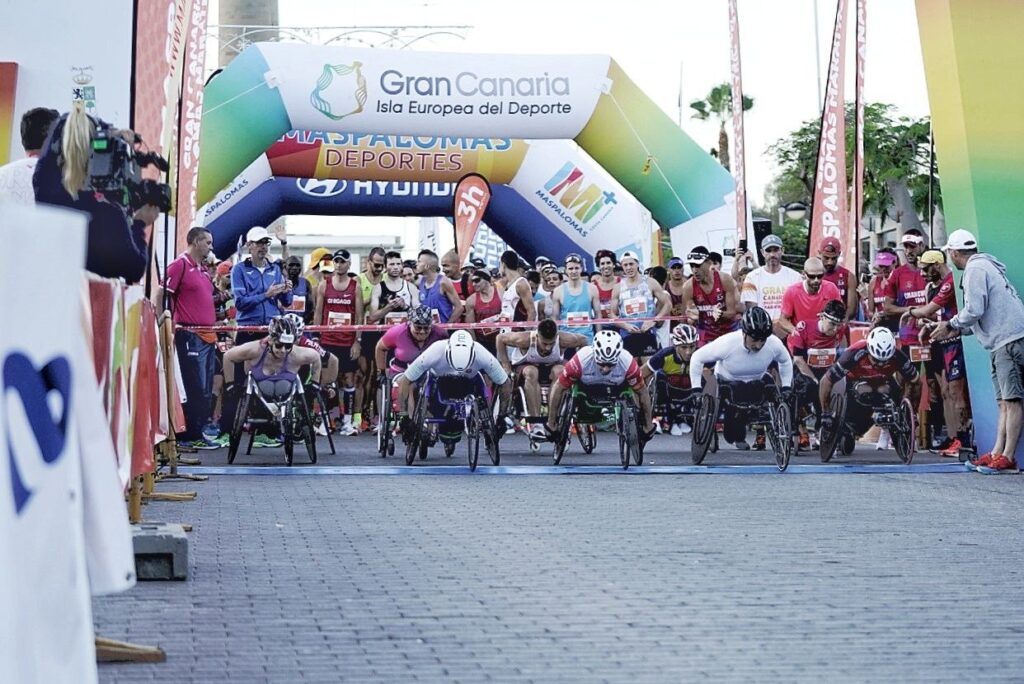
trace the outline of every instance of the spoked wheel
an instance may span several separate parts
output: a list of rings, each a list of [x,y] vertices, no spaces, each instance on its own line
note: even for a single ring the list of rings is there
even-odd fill
[[[247,392],[240,402],[239,402],[229,438],[229,444],[227,458],[228,465],[233,464],[240,445],[245,422],[251,400],[251,395]]]
[[[553,455],[553,460],[555,465],[559,464],[564,454],[568,444],[570,436],[570,428],[574,411],[575,400],[571,394],[565,394],[562,399],[559,409],[557,425],[557,431],[554,444]]]
[[[697,465],[702,463],[709,448],[716,435],[715,429],[718,413],[718,399],[712,394],[705,393],[700,395],[692,432],[691,454],[692,464]]]
[[[642,454],[640,454],[636,415],[631,406],[623,402],[618,406],[619,420],[619,435],[620,459],[623,469],[628,469],[631,459],[638,465],[642,463]]]
[[[378,424],[377,445],[379,456],[383,458],[394,453],[394,437],[392,429],[393,413],[390,394],[390,383],[385,375],[378,385],[377,402],[379,417]]]
[[[839,444],[843,431],[845,416],[846,399],[844,394],[838,393],[833,393],[829,401],[829,411],[832,415],[832,424],[827,430],[823,424],[821,429],[819,449],[821,461],[827,463],[832,459]]]
[[[576,423],[576,434],[581,447],[585,454],[591,454],[596,447],[597,439],[597,428],[593,425]]]
[[[769,403],[769,415],[772,423],[768,426],[768,436],[774,452],[777,466],[782,473],[786,470],[794,450],[794,442],[791,429],[790,408],[783,400],[776,400]]]
[[[412,420],[411,435],[406,445],[405,462],[407,466],[411,466],[419,453],[421,459],[425,458],[426,452],[428,447],[425,422],[427,402],[428,401],[426,392],[421,392],[420,396],[416,405]]]
[[[316,435],[313,423],[312,413],[309,405],[304,398],[300,398],[303,428],[301,432],[307,453],[311,463],[316,465],[318,458],[316,447]]]
[[[480,429],[489,458],[494,466],[500,465],[500,449],[496,426],[491,412],[487,411],[485,401],[479,399],[480,403],[477,416]]]
[[[891,431],[895,449],[902,462],[906,464],[911,464],[916,448],[916,418],[910,398],[904,397],[896,409],[894,425]]]
[[[467,451],[468,463],[471,471],[475,471],[478,462],[480,441],[480,432],[477,413],[478,409],[474,402],[468,410],[465,420],[465,440],[467,444]]]

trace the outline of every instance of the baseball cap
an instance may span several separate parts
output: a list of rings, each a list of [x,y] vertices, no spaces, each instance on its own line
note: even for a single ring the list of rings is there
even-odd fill
[[[319,247],[311,251],[310,256],[310,268],[316,268],[325,257],[330,258],[332,254],[331,251],[323,247]]]
[[[946,262],[943,254],[941,251],[932,249],[926,251],[919,257],[918,262],[921,264],[941,264]]]
[[[705,246],[696,246],[687,254],[686,261],[691,264],[696,265],[701,265],[709,258],[710,252]]]
[[[319,264],[319,269],[321,273],[334,273],[336,269],[333,261],[325,261]]]
[[[966,250],[977,249],[977,241],[974,235],[968,231],[963,229],[959,229],[952,232],[948,238],[947,243],[943,249],[962,250]]]
[[[626,251],[621,255],[620,261],[624,261],[627,259],[631,259],[635,260],[639,265],[640,261],[639,257],[636,252],[632,251]]]
[[[336,250],[333,254],[333,260],[342,260],[346,262],[351,262],[351,256],[349,251],[343,248]]]
[[[265,227],[259,226],[255,226],[250,228],[246,235],[246,240],[251,243],[266,240],[271,240],[271,236]]]
[[[841,254],[842,248],[840,241],[834,237],[826,237],[820,244],[820,253]]]
[[[762,239],[761,244],[761,249],[767,249],[771,247],[776,247],[783,248],[783,241],[778,235],[770,234]]]
[[[875,264],[881,266],[893,266],[896,262],[896,256],[888,252],[878,252],[875,257]]]
[[[923,237],[915,234],[904,234],[901,239],[901,244],[909,243],[918,244],[922,244],[924,241]]]
[[[486,269],[486,263],[484,259],[477,257],[470,260],[470,264],[473,268],[478,269]]]
[[[538,256],[535,260],[534,264],[534,268],[538,270],[545,264],[553,263],[550,259],[545,256]]]
[[[668,261],[667,266],[668,268],[672,268],[676,266],[682,266],[686,263],[681,258],[677,257],[673,257]]]
[[[216,274],[221,277],[230,273],[233,266],[232,262],[230,260],[226,260],[219,263],[216,268]]]

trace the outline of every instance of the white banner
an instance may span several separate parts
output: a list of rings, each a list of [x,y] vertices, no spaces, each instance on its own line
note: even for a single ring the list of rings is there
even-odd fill
[[[605,85],[610,58],[606,56],[574,56],[570,61],[563,56],[436,53],[406,50],[366,50],[263,42],[258,46],[270,67],[264,81],[280,90],[293,129],[319,130],[335,122],[344,121],[345,131],[356,133],[399,131],[410,136],[438,134],[440,124],[443,130],[458,130],[461,136],[489,136],[493,130],[503,130],[508,137],[575,137],[589,120]]]
[[[601,249],[609,249],[618,253],[628,250],[636,251],[645,257],[650,256],[651,214],[581,149],[569,140],[532,140],[519,170],[509,185],[532,205],[558,229],[586,251],[592,254]],[[543,244],[543,236],[529,236],[538,245]]]
[[[83,421],[98,420],[95,374],[84,344],[80,319],[81,271],[75,268],[57,270],[25,296],[24,283],[35,280],[30,260],[14,259],[0,270],[0,297],[4,298],[5,325],[0,328],[0,379],[3,383],[0,417],[0,602],[0,655],[4,682],[91,682],[97,680],[90,596],[90,570],[104,576],[95,577],[97,589],[118,590],[135,582],[130,535],[123,496],[117,484],[109,435],[83,449]],[[60,244],[67,264],[84,264],[86,225],[82,215],[55,209],[0,204],[0,229],[12,242],[10,248],[26,254],[36,244]],[[87,547],[92,545],[94,552],[110,554],[106,558],[87,565]]]
[[[221,192],[210,202],[205,205],[198,211],[194,221],[196,225],[208,226],[219,216],[257,188],[272,175],[269,163],[266,155],[260,155],[226,188]]]

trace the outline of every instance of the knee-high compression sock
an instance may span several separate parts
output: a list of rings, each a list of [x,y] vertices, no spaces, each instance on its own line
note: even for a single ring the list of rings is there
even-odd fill
[[[342,396],[343,404],[343,411],[344,415],[352,416],[355,398],[355,387],[344,387]]]

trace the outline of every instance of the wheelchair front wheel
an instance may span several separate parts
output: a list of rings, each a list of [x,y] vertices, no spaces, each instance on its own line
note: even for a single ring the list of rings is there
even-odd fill
[[[770,402],[768,407],[770,419],[770,423],[768,431],[768,436],[773,448],[777,467],[783,473],[787,468],[794,449],[790,417],[790,408],[781,398]]]
[[[715,436],[715,425],[718,414],[718,399],[713,395],[704,393],[700,395],[692,432],[691,449],[691,460],[694,465],[700,465],[703,461],[708,450]]]
[[[895,410],[895,419],[892,431],[893,443],[898,456],[904,464],[910,464],[915,453],[916,441],[916,418],[910,398],[904,397]]]
[[[570,428],[574,412],[575,400],[571,393],[566,393],[563,397],[559,408],[557,428],[553,451],[553,460],[555,465],[559,464],[567,448],[570,436]]]
[[[251,401],[251,394],[246,393],[243,399],[239,402],[229,438],[229,444],[227,457],[227,461],[229,465],[233,464],[240,445],[245,422]]]

